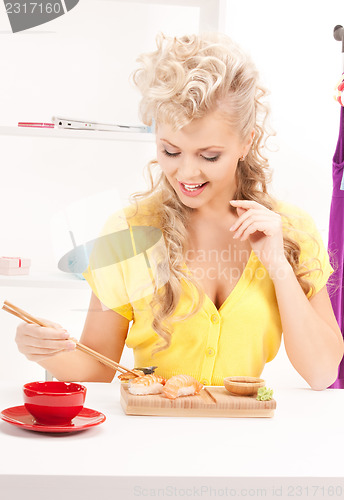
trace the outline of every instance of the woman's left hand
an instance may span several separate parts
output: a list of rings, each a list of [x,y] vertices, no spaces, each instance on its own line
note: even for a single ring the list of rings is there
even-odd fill
[[[230,231],[234,231],[233,238],[241,239],[239,241],[249,240],[251,247],[261,262],[269,272],[274,271],[287,262],[284,252],[283,240],[282,221],[281,216],[254,201],[248,200],[230,200],[231,205],[237,209],[238,217],[237,221],[231,226]]]

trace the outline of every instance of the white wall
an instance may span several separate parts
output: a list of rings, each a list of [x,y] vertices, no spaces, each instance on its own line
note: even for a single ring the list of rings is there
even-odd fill
[[[159,5],[151,6],[105,0],[82,0],[70,13],[45,25],[15,35],[11,33],[4,9],[0,4],[0,44],[2,55],[2,77],[0,81],[0,125],[16,125],[17,121],[49,121],[54,114],[112,122],[137,123],[138,93],[128,84],[128,76],[135,67],[135,59],[139,53],[153,49],[157,31],[178,35],[198,31],[198,9]],[[228,0],[227,32],[252,55],[267,87],[271,90],[272,123],[278,134],[271,142],[280,149],[268,155],[274,172],[273,194],[303,207],[314,216],[326,244],[331,191],[331,161],[337,140],[340,107],[332,98],[333,88],[343,71],[340,43],[333,40],[332,30],[336,24],[344,24],[344,6],[342,0],[275,2],[271,0]],[[0,254],[32,257],[34,268],[50,269],[55,263],[49,231],[50,218],[59,210],[84,197],[113,188],[124,202],[130,192],[144,188],[142,169],[149,159],[154,157],[154,143],[125,143],[105,141],[32,138],[0,135],[1,164],[0,169],[0,203],[1,215]],[[69,321],[76,337],[81,329],[90,294],[73,290],[62,294],[57,290],[7,288],[1,290],[0,295],[43,317],[50,317],[67,325]],[[16,320],[0,312],[0,327],[5,341],[2,345],[0,378],[36,379],[36,369],[18,354],[13,340]],[[289,375],[293,372],[282,351],[267,369],[274,369],[274,362],[282,363]]]
[[[332,186],[331,166],[338,135],[340,107],[333,99],[334,88],[344,69],[341,53],[341,43],[334,40],[333,29],[335,25],[344,24],[344,3],[340,0],[334,0],[326,3],[320,0],[278,2],[271,0],[263,0],[257,3],[253,0],[234,0],[229,2],[229,9],[227,21],[227,32],[250,53],[260,71],[264,83],[271,90],[272,124],[278,135],[272,138],[271,143],[279,147],[279,152],[269,154],[272,169],[274,170],[273,193],[308,210],[314,217],[326,241],[329,209]]]
[[[40,121],[49,120],[53,114],[61,114],[95,120],[112,122],[116,120],[128,123],[137,121],[137,103],[140,95],[128,83],[128,78],[135,65],[135,61],[139,53],[154,49],[154,41],[157,31],[163,31],[169,34],[182,34],[186,31],[195,31],[198,25],[199,11],[196,7],[184,7],[169,5],[156,5],[127,1],[105,0],[82,0],[69,13],[38,27],[14,34],[9,31],[9,24],[3,4],[0,8],[4,13],[0,17],[0,42],[5,55],[2,60],[2,72],[7,77],[1,79],[0,107],[1,111],[0,124],[16,125],[18,121]]]

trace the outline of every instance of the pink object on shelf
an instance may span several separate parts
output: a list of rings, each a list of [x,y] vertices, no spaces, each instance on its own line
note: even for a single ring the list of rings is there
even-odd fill
[[[0,275],[28,275],[30,267],[31,261],[32,260],[24,258],[16,257],[8,257],[2,256],[0,259]]]
[[[21,127],[30,127],[47,128],[53,128],[56,126],[52,123],[34,122],[18,122],[18,126]]]

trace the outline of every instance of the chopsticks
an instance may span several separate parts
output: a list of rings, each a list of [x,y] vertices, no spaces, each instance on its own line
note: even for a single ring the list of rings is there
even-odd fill
[[[136,377],[140,376],[132,370],[131,370],[108,358],[86,346],[80,343],[75,339],[71,338],[75,343],[77,349],[83,352],[88,354],[102,363],[123,373],[131,373]],[[27,322],[27,323],[36,324],[40,326],[47,327],[53,327],[47,324],[31,315],[22,309],[16,306],[5,300],[2,309]]]

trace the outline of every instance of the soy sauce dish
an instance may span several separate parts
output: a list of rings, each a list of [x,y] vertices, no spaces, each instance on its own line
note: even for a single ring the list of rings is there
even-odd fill
[[[38,423],[49,425],[62,425],[70,423],[72,419],[78,415],[83,408],[86,396],[87,389],[82,384],[57,381],[48,381],[44,382],[31,382],[24,385],[23,389],[24,405],[28,412],[35,418]]]
[[[230,394],[240,396],[256,396],[259,388],[265,386],[265,380],[258,378],[254,377],[242,376],[234,376],[230,377],[224,378],[223,382],[225,387]]]

